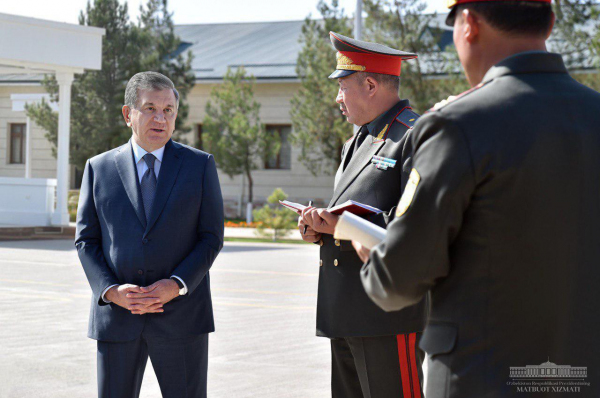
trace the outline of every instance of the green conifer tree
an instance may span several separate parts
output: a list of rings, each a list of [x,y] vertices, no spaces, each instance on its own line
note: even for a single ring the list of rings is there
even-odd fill
[[[214,155],[219,168],[230,177],[241,174],[246,175],[248,182],[248,204],[253,202],[253,182],[252,171],[260,168],[260,162],[272,156],[278,152],[280,145],[278,136],[269,134],[261,123],[259,115],[260,105],[254,98],[254,78],[247,76],[243,67],[234,70],[228,69],[222,83],[213,89],[206,107],[206,115],[203,125],[203,135],[208,151]]]
[[[79,21],[81,25],[101,27],[106,30],[102,48],[102,66],[100,71],[88,71],[76,76],[72,86],[70,144],[70,163],[82,170],[87,159],[125,143],[131,135],[131,131],[124,123],[121,111],[124,101],[124,91],[129,78],[140,71],[153,70],[163,73],[172,79],[181,95],[179,112],[176,129],[186,132],[185,124],[187,109],[186,97],[194,83],[193,73],[191,69],[191,54],[184,55],[177,53],[181,41],[174,35],[171,15],[167,11],[167,0],[148,0],[146,7],[142,7],[142,14],[137,25],[130,21],[127,4],[122,4],[117,0],[94,0],[88,2],[86,9],[80,13]],[[57,129],[58,115],[45,103],[27,106],[27,114],[37,124],[46,130],[46,136],[53,145],[53,153],[56,157]],[[41,84],[50,95],[52,101],[58,101],[58,85],[53,75],[47,75]]]
[[[329,32],[334,31],[344,35],[351,35],[351,24],[337,0],[332,0],[331,5],[322,0],[317,5],[323,20],[312,20],[309,15],[302,28],[301,41],[303,48],[298,57],[296,70],[301,82],[300,88],[292,100],[291,116],[293,127],[292,143],[299,146],[301,150],[299,160],[315,175],[322,173],[333,174],[339,165],[341,150],[344,143],[353,133],[352,127],[341,113],[338,105],[335,101],[338,90],[338,82],[327,78],[336,68],[335,52],[330,42]]]

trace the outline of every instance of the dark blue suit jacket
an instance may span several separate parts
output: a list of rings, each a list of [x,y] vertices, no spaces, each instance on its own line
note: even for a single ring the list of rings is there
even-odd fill
[[[88,333],[89,338],[105,341],[129,341],[138,338],[143,330],[145,335],[167,338],[177,338],[213,332],[214,324],[209,279],[209,269],[223,245],[224,219],[222,197],[213,155],[170,141],[166,145],[158,178],[156,194],[150,218],[146,220],[131,143],[96,156],[87,162],[82,182],[77,218],[76,245],[81,262],[93,292]],[[175,274],[184,280],[189,290],[187,295],[176,298],[164,306],[164,313],[139,315],[132,315],[129,311],[114,304],[107,305],[101,298],[102,292],[111,285],[128,283],[145,286]]]

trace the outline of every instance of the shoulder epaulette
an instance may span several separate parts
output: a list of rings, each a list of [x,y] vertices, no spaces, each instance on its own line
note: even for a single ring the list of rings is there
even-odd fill
[[[396,118],[396,120],[404,125],[409,128],[412,128],[420,116],[420,115],[414,112],[409,108],[405,108]]]
[[[459,99],[463,98],[469,94],[478,90],[488,84],[491,80],[484,83],[483,82],[455,96],[451,96],[446,100],[441,101],[435,105],[430,109],[425,113],[427,113],[441,109],[449,104],[454,102]]]

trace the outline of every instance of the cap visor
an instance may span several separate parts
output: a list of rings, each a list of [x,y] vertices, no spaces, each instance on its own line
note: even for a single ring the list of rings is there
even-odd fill
[[[331,79],[335,79],[345,77],[350,75],[356,72],[357,71],[345,70],[336,70],[328,77]]]
[[[456,14],[456,6],[452,8],[446,18],[445,22],[447,26],[454,27],[455,18]]]

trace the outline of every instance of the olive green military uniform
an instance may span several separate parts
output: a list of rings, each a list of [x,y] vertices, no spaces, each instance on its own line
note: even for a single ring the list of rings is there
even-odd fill
[[[362,263],[349,241],[334,240],[331,235],[323,235],[320,252],[320,265],[317,310],[317,335],[332,338],[333,375],[332,386],[334,397],[353,398],[421,397],[421,364],[423,359],[416,345],[426,322],[426,299],[404,310],[388,313],[381,309],[370,300],[360,283],[360,268]],[[408,132],[418,117],[411,109],[407,100],[403,100],[362,129],[365,137],[359,147],[355,149],[358,133],[344,144],[341,164],[336,177],[336,184],[329,208],[351,199],[384,210],[384,214],[368,217],[373,222],[385,227],[392,218],[410,169],[401,164],[403,148]],[[404,390],[413,392],[403,395]]]
[[[384,242],[375,247],[362,271],[362,281],[368,295],[384,310],[393,311],[409,308],[431,292],[431,315],[420,344],[429,356],[427,398],[500,397],[558,397],[557,392],[577,392],[568,396],[600,397],[600,345],[597,338],[600,327],[600,204],[600,94],[582,85],[569,76],[560,55],[543,52],[526,52],[507,58],[490,69],[479,86],[420,118],[409,137],[414,151],[411,175]],[[579,390],[538,389],[536,394],[523,394],[527,376],[544,376],[552,382],[577,379]]]

